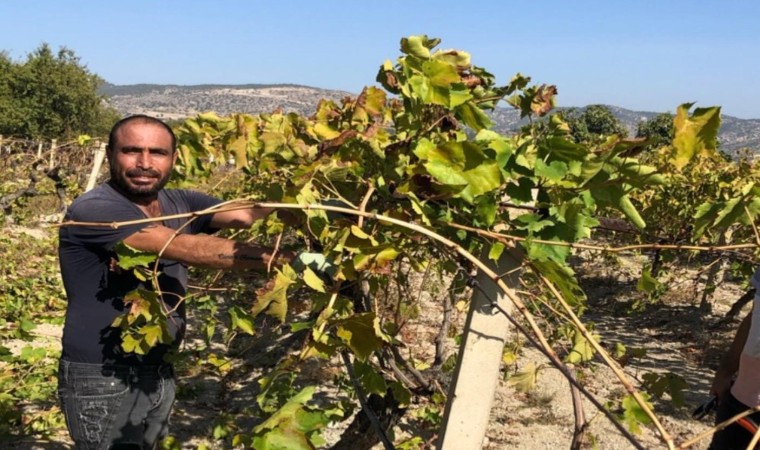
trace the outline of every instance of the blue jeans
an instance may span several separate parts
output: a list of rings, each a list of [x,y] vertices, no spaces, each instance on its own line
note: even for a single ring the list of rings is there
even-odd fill
[[[69,432],[78,449],[94,450],[123,449],[151,449],[162,438],[168,434],[169,417],[175,398],[174,372],[170,365],[144,366],[105,365],[70,362],[62,359],[59,364],[58,383],[58,394]]]

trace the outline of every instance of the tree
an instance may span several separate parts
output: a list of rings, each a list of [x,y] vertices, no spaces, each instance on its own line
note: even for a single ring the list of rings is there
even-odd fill
[[[639,122],[637,129],[636,137],[642,137],[651,140],[650,149],[658,148],[671,143],[674,134],[673,115],[669,113],[661,113],[652,119]]]
[[[6,53],[0,53],[0,134],[12,135],[29,138],[70,138],[78,134],[105,135],[112,123],[121,116],[116,110],[105,105],[103,97],[96,92],[103,80],[86,68],[72,50],[62,47],[55,55],[48,44],[44,44],[28,55],[24,62],[13,62]]]
[[[0,134],[18,134],[11,131],[21,127],[21,121],[20,119],[22,115],[14,99],[13,90],[13,80],[16,73],[16,67],[6,52],[0,50]]]
[[[586,142],[591,142],[600,136],[617,135],[621,137],[627,137],[627,130],[605,105],[590,105],[580,114],[577,109],[572,109],[565,113],[565,118],[570,128],[574,140],[579,143]]]

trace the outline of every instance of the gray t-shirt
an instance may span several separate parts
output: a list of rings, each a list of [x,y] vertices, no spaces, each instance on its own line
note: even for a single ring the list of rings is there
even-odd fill
[[[105,226],[66,226],[59,230],[59,257],[62,277],[68,301],[63,337],[62,357],[68,361],[101,364],[162,364],[164,356],[171,346],[163,344],[155,347],[144,356],[122,352],[120,330],[111,326],[115,318],[126,311],[123,300],[127,293],[139,287],[150,289],[150,283],[141,282],[129,271],[115,270],[112,263],[116,256],[113,250],[116,244],[148,225],[148,223],[116,227]],[[76,199],[66,213],[65,221],[114,223],[146,218],[145,213],[110,185],[106,183]],[[187,267],[180,263],[162,259],[159,264],[159,284],[167,309],[177,308],[168,319],[174,347],[182,341],[185,328],[185,302],[179,301],[185,297],[187,282]],[[163,189],[158,196],[163,216],[203,210],[219,203],[218,199],[194,191]],[[193,234],[215,232],[210,226],[211,215],[205,215],[197,218],[180,232]],[[164,220],[163,225],[178,230],[189,218]]]

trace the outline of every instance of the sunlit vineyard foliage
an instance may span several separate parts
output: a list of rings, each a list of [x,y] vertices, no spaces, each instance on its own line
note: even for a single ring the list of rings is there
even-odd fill
[[[261,391],[248,408],[212,418],[212,436],[224,446],[307,449],[326,445],[322,433],[328,425],[352,421],[364,397],[382,405],[373,413],[386,423],[396,423],[403,414],[413,415],[434,435],[439,424],[452,357],[420,362],[401,350],[410,345],[405,327],[419,318],[420,279],[439,287],[431,295],[449,307],[465,305],[472,292],[471,274],[477,265],[469,255],[497,261],[506,251],[524,255],[519,287],[533,300],[520,310],[518,320],[532,327],[531,336],[546,337],[562,363],[585,367],[599,354],[586,328],[568,318],[589,308],[569,261],[578,243],[608,247],[612,244],[658,244],[639,250],[652,255],[653,262],[642,268],[641,296],[655,302],[663,269],[703,254],[667,249],[669,244],[754,244],[760,237],[752,225],[760,212],[757,164],[750,160],[728,161],[718,153],[719,108],[677,107],[671,143],[606,134],[573,133],[572,121],[551,113],[557,92],[555,86],[534,83],[519,73],[504,85],[461,50],[438,50],[439,40],[415,35],[401,40],[401,57],[381,64],[376,84],[341,102],[323,101],[311,117],[278,113],[221,117],[209,112],[189,119],[177,128],[180,157],[174,184],[200,188],[230,200],[276,204],[279,212],[235,238],[324,254],[333,267],[329,272],[287,265],[266,275],[195,272],[193,291],[186,299],[194,316],[196,340],[175,356],[182,374],[206,371],[227,380],[248,344],[266,336],[294,337],[257,380]],[[54,255],[54,242],[14,235],[0,239],[8,258],[0,285],[0,331],[5,342],[32,338],[35,324],[60,322],[64,305]],[[54,351],[29,347],[16,352],[2,346],[4,395],[0,398],[0,429],[7,437],[43,433],[62,427],[54,402]],[[142,352],[159,341],[166,323],[153,292],[139,291],[129,298],[134,308],[119,320],[126,350]],[[35,196],[6,197],[21,188],[14,180],[39,170],[43,163],[27,150],[3,159],[1,195],[8,201],[5,222],[32,224],[40,212],[27,209]],[[496,134],[486,111],[506,102],[531,122],[515,135]],[[65,192],[65,202],[80,193],[84,184],[82,167],[65,166],[75,153],[60,161],[61,181],[36,193]],[[645,413],[652,406],[635,392],[619,402],[626,425],[633,429],[653,419]],[[306,367],[316,361],[341,367],[328,381],[339,394],[325,395],[324,387],[303,376]],[[748,271],[754,259],[754,249],[747,246],[709,256],[726,259],[736,271]],[[120,263],[147,278],[155,275],[150,257],[120,253]],[[675,401],[680,384],[651,376],[647,389],[657,397],[667,390]],[[395,443],[401,448],[419,448],[424,444],[418,435]],[[284,226],[283,214],[297,215],[301,226]],[[623,224],[626,232],[610,236],[608,222]],[[221,341],[228,353],[213,349]]]

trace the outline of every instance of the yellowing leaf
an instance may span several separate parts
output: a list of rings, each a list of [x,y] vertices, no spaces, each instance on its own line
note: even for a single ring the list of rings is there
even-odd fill
[[[328,125],[324,123],[319,122],[314,125],[314,131],[318,137],[324,140],[328,140],[333,139],[337,137],[341,134],[340,131],[334,129]]]
[[[372,237],[371,236],[364,232],[362,229],[355,225],[351,225],[351,233],[355,236],[361,239],[369,239]]]
[[[430,50],[440,43],[440,38],[429,39],[426,35],[418,35],[401,39],[401,51],[404,53],[415,56],[419,58],[428,59],[430,56]]]
[[[244,136],[240,136],[231,143],[228,148],[232,154],[234,158],[235,162],[235,167],[238,169],[244,168],[248,166],[247,151],[247,140]]]
[[[596,352],[593,346],[579,330],[576,330],[573,339],[573,347],[571,351],[567,356],[567,362],[575,364],[590,361]],[[598,336],[591,336],[595,339],[598,339]]]
[[[158,343],[163,342],[162,338],[163,332],[162,327],[158,324],[143,325],[139,330],[139,334],[143,335],[145,340],[149,347],[154,347]]]
[[[388,247],[383,249],[375,255],[375,264],[378,266],[384,266],[391,261],[396,259],[400,253],[399,251],[392,247]]]
[[[520,371],[510,377],[507,383],[512,386],[517,390],[521,392],[528,392],[534,389],[536,385],[539,371],[541,370],[541,366],[536,366],[534,362],[530,362]]]
[[[326,292],[323,281],[308,267],[304,267],[303,276],[304,281],[308,286],[316,291],[324,293]]]
[[[675,131],[673,142],[675,153],[671,161],[677,169],[681,169],[697,154],[715,152],[717,147],[717,137],[721,122],[720,115],[720,107],[697,108],[690,117],[688,111],[694,103],[687,103],[679,106],[673,122]]]
[[[252,309],[251,313],[255,316],[263,312],[278,319],[282,323],[284,323],[287,311],[287,291],[289,286],[295,282],[296,275],[292,268],[288,266],[283,266],[282,271],[278,271],[275,280],[274,285],[268,290],[264,290],[260,292],[255,305]]]

